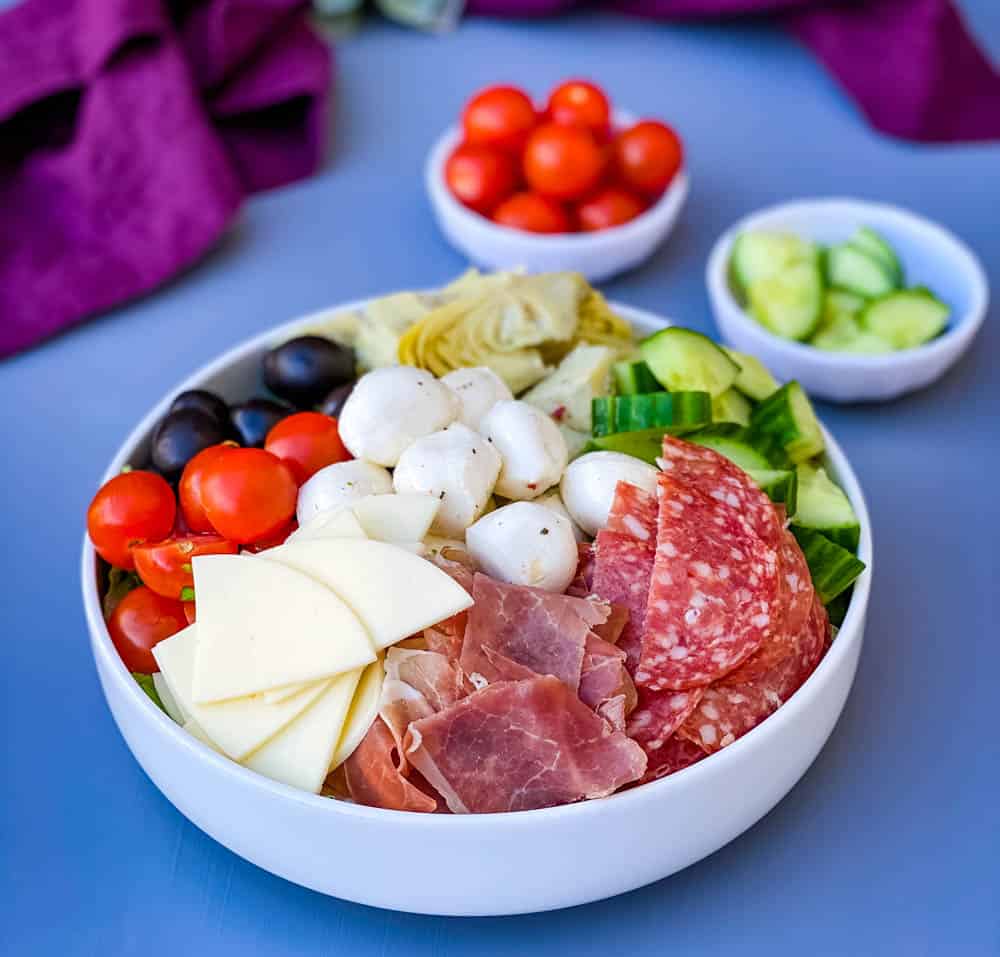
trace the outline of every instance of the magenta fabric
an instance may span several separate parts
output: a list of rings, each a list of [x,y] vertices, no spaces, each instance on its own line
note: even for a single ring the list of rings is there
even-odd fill
[[[0,17],[0,356],[16,352],[86,317],[146,293],[198,260],[220,237],[246,195],[309,175],[320,164],[324,143],[331,69],[330,49],[309,31],[300,0],[200,0],[166,3],[159,0],[28,0]]]
[[[775,15],[814,52],[852,97],[874,127],[893,136],[926,142],[1000,140],[1000,74],[976,45],[951,0],[612,0],[611,6],[626,13],[653,18],[676,19],[703,19],[752,15]],[[520,17],[557,15],[583,5],[583,0],[468,0],[467,12],[487,15]]]

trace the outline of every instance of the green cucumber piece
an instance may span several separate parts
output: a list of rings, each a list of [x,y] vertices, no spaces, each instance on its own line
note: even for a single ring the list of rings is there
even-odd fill
[[[635,457],[652,465],[656,465],[656,460],[662,456],[662,444],[664,429],[655,429],[613,434],[591,439],[583,451],[616,451]]]
[[[711,400],[706,392],[671,392],[660,391],[652,393],[597,397],[592,402],[592,433],[596,437],[622,432],[629,432],[657,428],[661,434],[666,431],[678,434],[705,426],[711,422]]]
[[[815,260],[816,250],[813,244],[791,233],[764,231],[752,231],[739,234],[734,242],[730,262],[731,277],[738,291],[746,297],[752,284],[759,280],[777,275],[796,263]]]
[[[886,295],[896,289],[896,278],[882,261],[850,243],[843,243],[830,248],[825,255],[827,279],[831,285],[870,299]]]
[[[592,427],[592,436],[610,435],[614,430],[614,409],[615,401],[613,396],[602,396],[593,398],[591,405]]]
[[[784,504],[787,516],[794,516],[797,508],[798,482],[798,473],[792,469],[747,469],[748,474],[773,502]]]
[[[778,390],[779,384],[760,360],[753,356],[722,346],[723,350],[739,365],[740,371],[735,380],[733,386],[749,398],[756,401],[760,401],[766,398]]]
[[[704,391],[715,397],[729,389],[734,383],[741,368],[719,346],[706,336],[693,330],[680,327],[669,327],[650,336],[640,344],[642,356],[651,371],[663,388],[673,391]]]
[[[854,582],[867,566],[853,554],[817,531],[800,526],[793,521],[790,527],[802,550],[809,568],[814,587],[824,605],[833,600]]]
[[[624,360],[614,364],[613,373],[617,392],[621,395],[650,393],[658,391],[662,388],[653,375],[646,363],[640,360]]]
[[[748,426],[752,409],[750,401],[740,392],[735,389],[730,389],[712,400],[711,407],[713,422],[735,423],[742,426]]]
[[[817,259],[813,258],[789,266],[777,274],[759,278],[752,282],[748,290],[749,311],[758,322],[774,334],[791,340],[805,340],[815,331],[821,318],[823,301],[823,278]]]
[[[861,314],[859,321],[862,329],[885,341],[894,349],[901,350],[915,347],[930,341],[941,333],[946,326],[949,315],[949,307],[922,289],[901,291],[889,294],[869,304]]]
[[[884,237],[871,227],[863,226],[856,231],[850,241],[852,245],[880,261],[889,270],[897,286],[901,286],[903,281],[903,268],[893,248]]]
[[[844,316],[854,318],[862,311],[868,300],[853,293],[838,289],[828,289],[825,294],[824,299],[823,324],[834,321]]]
[[[832,541],[853,553],[857,550],[860,538],[860,524],[851,504],[843,490],[832,481],[822,467],[816,467],[807,463],[797,465],[798,483],[798,509],[795,519],[798,525],[820,532]]]
[[[844,590],[826,605],[829,621],[834,628],[838,628],[842,625],[848,609],[853,591],[853,585]]]
[[[790,460],[795,463],[806,461],[824,450],[824,443],[820,426],[808,397],[798,382],[792,380],[754,409],[751,418],[750,432],[758,448],[768,449],[776,447],[784,450]]]
[[[686,435],[685,440],[714,450],[732,461],[745,471],[758,470],[769,470],[773,467],[767,457],[754,446],[749,431],[734,424],[723,423]]]

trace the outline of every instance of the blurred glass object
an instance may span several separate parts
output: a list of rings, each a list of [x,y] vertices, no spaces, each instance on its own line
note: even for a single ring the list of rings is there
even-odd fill
[[[451,29],[457,24],[464,10],[464,0],[375,0],[375,6],[385,17],[404,25],[432,32],[443,32]],[[337,33],[351,32],[357,27],[357,19],[362,9],[364,0],[313,0],[313,5],[324,27]]]

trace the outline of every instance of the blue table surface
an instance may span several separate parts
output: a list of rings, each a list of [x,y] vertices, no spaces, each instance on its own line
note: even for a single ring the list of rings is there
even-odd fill
[[[182,377],[235,342],[298,314],[359,296],[444,281],[465,267],[432,223],[419,180],[424,151],[473,89],[508,76],[539,92],[567,74],[596,75],[632,111],[666,117],[682,131],[689,148],[693,193],[675,234],[651,262],[605,287],[615,297],[710,332],[714,330],[701,274],[710,244],[733,219],[764,204],[805,195],[851,195],[900,203],[948,225],[976,249],[1000,292],[1000,146],[923,147],[891,141],[872,132],[804,49],[766,24],[665,26],[598,15],[554,22],[472,22],[439,39],[372,22],[340,47],[332,156],[320,176],[249,202],[229,236],[206,262],[152,297],[0,365],[0,427],[5,453],[2,570],[6,638],[2,644],[4,754],[0,792],[0,951],[9,955],[302,954],[409,955],[606,954],[1000,954],[1000,752],[996,741],[1000,634],[988,598],[997,578],[1000,317],[995,307],[972,352],[934,388],[887,406],[819,407],[858,470],[872,513],[877,560],[867,637],[856,684],[833,738],[804,778],[773,812],[730,846],[676,876],[615,899],[557,913],[502,919],[437,919],[385,912],[329,899],[272,877],[214,843],[174,810],[132,760],[102,700],[88,646],[78,587],[78,552],[85,509],[108,459],[139,417]],[[984,0],[967,10],[1000,60],[1000,7]]]

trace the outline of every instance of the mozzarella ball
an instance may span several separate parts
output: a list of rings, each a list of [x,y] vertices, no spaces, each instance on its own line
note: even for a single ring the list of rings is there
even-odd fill
[[[386,469],[368,462],[357,460],[349,460],[324,467],[317,472],[300,487],[297,501],[296,518],[301,527],[318,514],[341,506],[348,505],[369,495],[392,493],[392,476]]]
[[[453,391],[438,381],[431,373],[408,366],[378,368],[361,377],[344,405],[338,420],[339,434],[345,446],[355,457],[384,466],[395,466],[402,452],[417,439],[445,428],[458,416],[459,402]]]
[[[501,459],[496,450],[477,433],[459,422],[447,428],[416,440],[401,455],[393,476],[396,493],[419,493],[431,495],[439,499],[441,504],[431,528],[438,535],[453,538],[462,538],[466,530],[484,511],[490,499],[501,468]]]
[[[496,489],[498,495],[511,500],[529,500],[540,496],[559,481],[568,462],[568,452],[565,439],[554,421],[546,414],[528,403],[516,400],[498,401],[481,421],[480,431],[500,454],[503,465]]]
[[[481,570],[492,577],[511,584],[529,586],[560,593],[564,592],[575,576],[578,562],[578,549],[570,521],[541,504],[521,501],[501,507],[478,521],[468,529],[466,539],[469,552]]]
[[[593,536],[606,525],[618,481],[626,481],[655,495],[658,469],[636,458],[619,452],[607,451],[596,451],[585,454],[573,461],[565,471],[560,489],[563,502],[573,520],[588,534]]]
[[[534,501],[547,508],[569,521],[577,542],[582,543],[587,541],[588,537],[575,522],[563,503],[559,489],[555,487]]]
[[[454,392],[460,403],[459,421],[473,429],[477,429],[486,413],[499,401],[514,399],[511,391],[503,380],[488,367],[469,367],[455,370],[442,377],[440,381]]]

